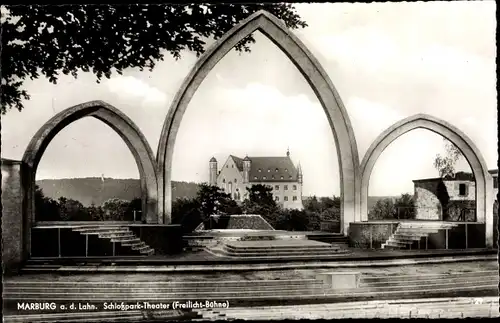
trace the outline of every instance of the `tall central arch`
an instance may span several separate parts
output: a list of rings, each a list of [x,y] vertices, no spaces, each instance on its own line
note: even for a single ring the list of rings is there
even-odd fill
[[[168,224],[171,220],[171,205],[172,201],[171,184],[172,162],[174,147],[177,133],[188,104],[201,83],[216,64],[238,43],[253,32],[260,31],[270,39],[276,46],[280,48],[299,70],[315,93],[325,112],[334,136],[338,157],[340,176],[341,200],[341,229],[346,234],[350,222],[359,221],[355,216],[357,212],[356,190],[359,185],[358,175],[359,165],[359,157],[353,130],[348,115],[338,94],[330,79],[318,61],[306,47],[286,26],[282,21],[266,11],[258,11],[236,25],[206,51],[200,58],[187,76],[172,102],[162,129],[157,156],[159,191],[160,197],[163,201],[164,223]]]

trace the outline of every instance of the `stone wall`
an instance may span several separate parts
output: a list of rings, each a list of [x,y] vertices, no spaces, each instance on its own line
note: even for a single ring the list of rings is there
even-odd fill
[[[465,216],[467,221],[475,221],[475,205],[476,193],[475,182],[464,180],[453,180],[443,181],[439,179],[431,179],[429,180],[415,181],[415,195],[416,219],[429,220],[458,220],[458,215],[454,212],[451,219],[443,215],[443,207],[450,207],[466,209],[470,209],[470,212],[466,212]],[[459,188],[460,184],[465,184],[467,188],[465,196],[459,194]]]
[[[23,260],[23,196],[24,195],[21,181],[21,162],[12,160],[2,159],[1,163],[2,181],[1,185],[2,193],[1,197],[2,207],[2,253],[3,269],[6,273],[15,272]]]
[[[427,181],[425,182],[415,182],[415,205],[416,209],[415,216],[416,219],[427,220],[441,220],[441,203],[438,198],[436,193],[438,188],[438,181]]]

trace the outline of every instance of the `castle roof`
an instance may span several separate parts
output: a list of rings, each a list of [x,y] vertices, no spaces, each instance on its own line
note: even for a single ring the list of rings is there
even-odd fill
[[[210,160],[210,162],[216,162],[218,161],[214,158],[216,157],[212,157]]]
[[[251,167],[249,175],[249,182],[283,182],[298,181],[298,171],[289,156],[281,157],[247,157],[251,162]],[[239,171],[243,172],[243,159],[232,155],[230,156],[234,161]]]

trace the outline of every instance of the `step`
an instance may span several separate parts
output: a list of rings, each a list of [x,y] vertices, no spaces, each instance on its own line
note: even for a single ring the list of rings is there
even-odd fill
[[[273,300],[284,301],[285,299],[299,301],[303,301],[319,299],[326,301],[340,300],[343,302],[347,302],[355,300],[388,299],[395,298],[400,299],[404,297],[422,297],[436,295],[455,295],[458,293],[470,292],[483,293],[497,293],[498,289],[496,284],[481,285],[475,284],[471,286],[445,286],[405,290],[398,289],[394,290],[381,289],[376,291],[371,290],[341,291],[334,291],[327,293],[321,289],[317,291],[313,289],[292,291],[288,292],[285,289],[282,294],[275,291],[258,291],[220,292],[216,293],[212,292],[205,293],[201,292],[185,293],[161,293],[157,294],[149,292],[143,293],[70,293],[27,293],[11,294],[5,295],[4,299],[13,301],[50,300],[56,301],[61,300],[97,301],[102,300],[110,301],[127,299],[130,302],[147,299],[149,301],[170,301],[175,300],[179,301],[192,299],[209,298],[216,300],[227,300],[231,302],[239,302],[243,301],[253,303],[260,301],[268,302]]]
[[[133,238],[114,238],[110,240],[113,242],[119,242],[123,244],[126,243],[136,243],[141,242],[141,240],[135,236],[131,237]]]
[[[305,278],[301,279],[277,279],[255,280],[214,280],[212,279],[196,281],[189,280],[181,281],[135,281],[131,282],[126,280],[120,281],[72,281],[68,280],[64,281],[24,281],[5,281],[3,284],[4,288],[9,287],[19,287],[26,288],[36,286],[46,288],[50,286],[64,286],[69,287],[82,285],[85,286],[95,286],[93,287],[107,286],[111,287],[118,286],[131,286],[135,287],[148,286],[187,286],[253,286],[277,286],[320,284],[322,284],[322,280],[311,278]]]
[[[153,286],[129,288],[131,287],[88,287],[84,286],[66,287],[57,287],[51,288],[51,294],[55,294],[94,293],[98,293],[102,294],[111,293],[129,294],[134,293],[154,293],[158,294],[167,293],[213,293],[248,292],[273,291],[278,292],[312,290],[319,290],[325,287],[322,283],[308,286],[300,285],[281,285],[267,286],[263,285],[259,286],[200,286],[193,287],[187,286],[179,286],[173,287],[169,286],[155,287]],[[4,288],[5,295],[32,293],[38,294],[47,292],[46,288],[42,287],[30,287],[21,289],[15,288]]]
[[[285,253],[304,253],[327,252],[335,252],[344,250],[346,249],[340,248],[327,247],[315,248],[264,248],[260,249],[244,248],[236,248],[227,246],[223,246],[222,249],[229,252],[238,253],[274,253],[278,252]]]
[[[417,234],[405,233],[397,233],[393,234],[394,239],[395,238],[400,238],[406,240],[413,240],[417,241],[426,236],[426,235]]]
[[[280,248],[264,247],[260,248],[234,247],[230,245],[224,245],[223,248],[229,251],[238,252],[288,252],[292,251],[301,252],[305,252],[328,251],[333,251],[342,250],[343,248],[336,246],[331,246],[329,245],[317,247],[278,247]]]
[[[403,243],[408,245],[413,244],[416,242],[421,241],[419,240],[409,239],[397,237],[390,237],[386,242],[386,243],[390,242]]]
[[[129,227],[123,226],[112,226],[108,227],[102,226],[104,227],[92,227],[74,228],[70,228],[74,231],[82,232],[91,231],[115,231],[130,230]]]
[[[390,287],[394,286],[405,287],[419,286],[422,285],[429,286],[433,285],[438,286],[442,284],[457,284],[461,282],[456,279],[452,278],[450,279],[441,279],[433,281],[434,280],[423,280],[425,279],[406,281],[396,281],[374,282],[368,282],[370,283],[361,282],[359,285],[360,288],[371,288]],[[483,277],[483,279],[471,279],[465,282],[476,282],[481,283],[485,281]],[[490,276],[488,279],[492,281],[496,278]]]
[[[396,281],[417,280],[424,279],[422,280],[431,279],[440,279],[444,278],[467,279],[479,277],[498,277],[498,271],[478,271],[476,272],[466,272],[444,273],[439,274],[429,273],[421,273],[413,275],[402,275],[398,274],[394,275],[365,275],[360,279],[364,282]]]
[[[110,233],[100,233],[99,236],[101,238],[107,238],[109,239],[118,238],[135,237],[135,235],[133,232],[129,231],[124,232]]]
[[[409,245],[408,243],[401,241],[388,240],[385,244],[388,246],[401,247],[405,247]]]

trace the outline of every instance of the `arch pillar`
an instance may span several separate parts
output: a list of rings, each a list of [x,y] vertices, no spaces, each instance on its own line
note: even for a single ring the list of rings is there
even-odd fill
[[[470,165],[476,181],[476,212],[477,222],[486,224],[485,238],[487,247],[493,247],[493,188],[492,177],[489,173],[486,164],[482,155],[478,149],[467,135],[454,126],[447,122],[438,118],[424,114],[418,114],[399,121],[391,126],[379,135],[366,152],[360,166],[361,184],[359,195],[359,204],[361,221],[368,221],[368,194],[369,180],[375,163],[384,150],[395,140],[404,134],[412,130],[420,128],[429,130],[444,137],[453,143],[462,153]]]
[[[140,176],[142,205],[142,221],[148,223],[158,223],[158,210],[162,208],[159,204],[157,193],[158,188],[156,170],[156,163],[151,149],[140,129],[122,112],[110,105],[102,101],[90,101],[64,110],[57,114],[44,124],[32,138],[23,156],[22,163],[22,179],[25,195],[25,203],[23,215],[25,218],[26,230],[30,231],[35,219],[35,184],[36,170],[45,150],[53,138],[65,127],[75,121],[88,116],[95,117],[109,126],[124,140],[133,155],[138,167]],[[26,235],[28,242],[28,250],[32,249],[29,245],[30,235],[28,231]]]

